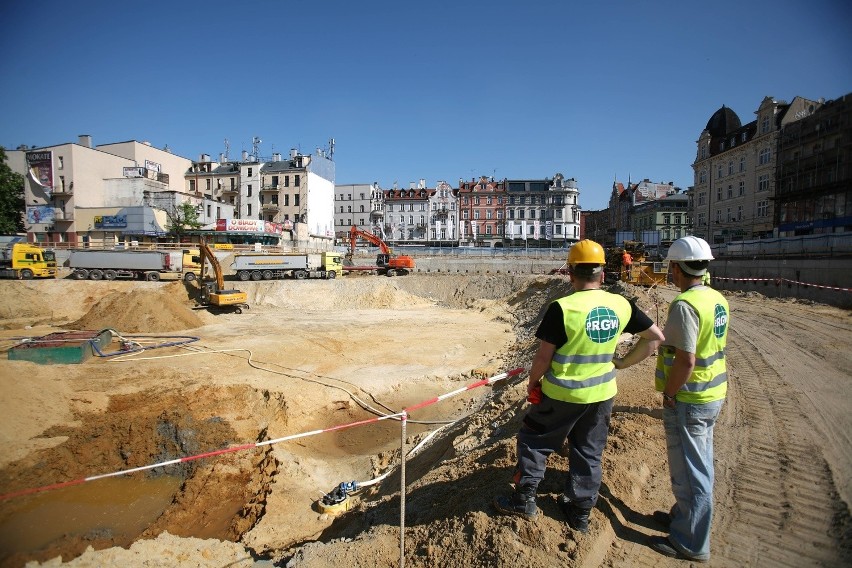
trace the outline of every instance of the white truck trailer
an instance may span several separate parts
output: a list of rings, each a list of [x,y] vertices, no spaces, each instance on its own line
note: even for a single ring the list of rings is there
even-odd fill
[[[76,279],[111,280],[118,278],[143,279],[151,281],[184,279],[190,281],[197,277],[198,268],[193,266],[184,267],[186,252],[178,251],[168,251],[88,250],[83,251],[72,251],[69,258],[69,265],[73,270],[72,277]]]
[[[257,281],[262,279],[267,280],[289,277],[298,279],[313,278],[324,278],[333,279],[342,272],[341,254],[334,252],[325,252],[321,253],[297,253],[275,254],[254,253],[236,254],[231,267],[238,279],[242,281],[253,280]]]

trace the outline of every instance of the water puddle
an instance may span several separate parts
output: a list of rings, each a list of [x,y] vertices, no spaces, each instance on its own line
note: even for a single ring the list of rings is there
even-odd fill
[[[28,553],[52,546],[58,541],[71,539],[110,541],[119,546],[127,546],[164,512],[181,486],[182,480],[174,476],[150,477],[135,475],[128,477],[108,478],[21,498],[5,506],[0,524],[0,558],[20,553]]]

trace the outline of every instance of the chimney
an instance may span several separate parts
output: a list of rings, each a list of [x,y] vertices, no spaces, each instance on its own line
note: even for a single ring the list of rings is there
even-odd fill
[[[79,144],[83,146],[88,148],[92,148],[92,139],[91,135],[79,135]]]

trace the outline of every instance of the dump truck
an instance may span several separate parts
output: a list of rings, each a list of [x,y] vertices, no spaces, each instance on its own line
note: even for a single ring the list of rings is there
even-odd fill
[[[25,238],[21,236],[0,236],[0,278],[28,279],[39,278],[55,278],[57,274],[56,256],[54,252],[26,242]]]
[[[77,250],[70,252],[69,265],[73,270],[72,277],[79,280],[89,279],[93,280],[142,279],[149,281],[170,280],[179,280],[194,281],[200,274],[200,265],[191,261],[192,251],[126,250]]]
[[[280,254],[244,253],[235,255],[231,268],[240,281],[254,280],[267,280],[291,277],[296,279],[315,278],[333,279],[343,272],[340,253],[330,252],[322,253],[286,253]]]

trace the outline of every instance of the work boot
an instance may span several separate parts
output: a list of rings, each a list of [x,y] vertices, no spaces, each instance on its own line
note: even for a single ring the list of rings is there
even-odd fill
[[[591,508],[582,508],[575,505],[566,495],[562,494],[557,499],[560,508],[567,518],[568,524],[570,528],[584,534],[588,533],[589,525],[589,520]]]
[[[509,496],[499,496],[494,499],[494,506],[500,513],[519,516],[529,520],[533,520],[537,517],[538,513],[535,497],[536,489],[532,486],[525,486],[518,489]]]

